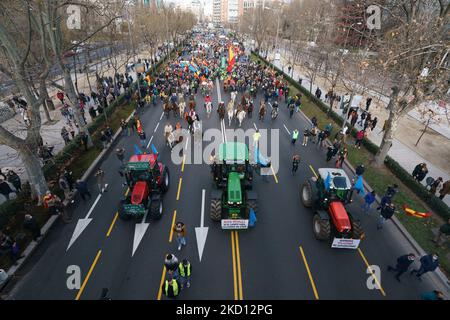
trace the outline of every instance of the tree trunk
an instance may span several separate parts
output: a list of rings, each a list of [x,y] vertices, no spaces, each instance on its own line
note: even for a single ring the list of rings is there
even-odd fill
[[[22,161],[23,161],[25,169],[27,173],[31,188],[31,194],[33,199],[37,198],[40,204],[45,193],[48,189],[47,183],[44,176],[39,159],[36,154],[29,148],[28,148],[26,144],[22,144],[17,150]]]
[[[44,111],[45,117],[48,123],[49,121],[49,124],[52,120],[48,109],[47,101],[45,98],[42,105]]]
[[[88,139],[88,147],[92,147],[93,143],[89,133],[87,129],[87,125],[83,118],[79,107],[78,98],[74,88],[70,72],[70,70],[64,66],[62,67],[64,74],[64,79],[65,89],[68,96],[73,109],[75,118],[79,126],[79,132],[83,132],[87,135]]]
[[[428,120],[422,133],[415,144],[415,146],[417,146],[422,138],[426,132],[429,126],[431,119],[432,118],[428,119]]]
[[[53,111],[54,109],[55,111],[55,106],[52,99],[50,97],[48,93],[47,87],[46,90],[44,92],[44,96],[46,103],[48,109]]]
[[[400,114],[394,111],[397,109],[396,102],[398,94],[398,89],[394,88],[392,92],[388,106],[389,116],[387,120],[383,137],[382,142],[378,151],[374,159],[374,165],[377,167],[381,167],[384,163],[384,161],[392,145],[394,137],[395,132],[397,128],[398,123],[400,119]]]

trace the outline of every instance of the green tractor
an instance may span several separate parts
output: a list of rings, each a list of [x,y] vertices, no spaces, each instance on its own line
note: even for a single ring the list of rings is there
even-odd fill
[[[250,215],[250,208],[257,214],[257,196],[256,192],[252,191],[253,173],[253,167],[249,162],[249,151],[245,143],[233,142],[222,143],[219,147],[219,158],[211,165],[216,189],[211,192],[211,201],[210,216],[213,221],[221,221],[221,228],[234,230],[239,229],[247,229]]]

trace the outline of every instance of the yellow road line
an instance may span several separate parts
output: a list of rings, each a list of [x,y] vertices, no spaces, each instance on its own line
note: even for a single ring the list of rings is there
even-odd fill
[[[115,225],[115,223],[118,217],[118,213],[117,211],[110,226],[107,233],[106,237],[109,237],[114,225]]]
[[[92,273],[101,255],[102,251],[100,250],[99,250],[88,272],[78,293],[75,298],[75,300],[79,300]]]
[[[232,251],[232,256],[233,270],[233,274],[234,292],[234,300],[238,300],[238,289],[237,285],[236,266],[236,258],[235,247],[234,232],[236,231],[231,231],[231,235]]]
[[[320,300],[319,299],[318,293],[312,276],[307,260],[302,247],[301,245],[299,248],[303,259],[304,264],[308,274],[309,278],[314,294],[316,300]]]
[[[316,178],[318,178],[318,176],[313,167],[311,166],[313,165],[309,165],[309,166]]]
[[[184,168],[185,164],[186,155],[184,155],[183,158],[181,172],[184,172]]]
[[[130,190],[130,188],[127,188],[126,192],[125,193],[124,195],[126,198]]]
[[[236,240],[235,245],[236,243],[236,252],[237,262],[238,280],[239,296],[239,300],[243,300],[243,296],[242,279],[241,267],[240,256],[239,244],[238,233],[239,232],[235,231],[235,236]]]
[[[174,212],[171,226],[169,240],[170,244],[172,242],[173,234],[173,230],[176,218],[177,212],[175,209]]]
[[[362,251],[359,247],[358,249],[357,249],[360,255],[367,267],[367,268],[371,274],[383,296],[386,296],[386,294],[380,283],[378,279],[374,273]]]
[[[166,274],[166,267],[164,266],[161,279],[159,288],[157,298],[157,300],[161,300],[162,292],[162,286],[164,282]]]
[[[278,184],[278,180],[276,175],[272,166],[271,165],[271,169],[276,183]]]
[[[178,188],[177,196],[176,200],[179,200],[180,192],[181,190],[182,178],[181,176],[179,181]]]

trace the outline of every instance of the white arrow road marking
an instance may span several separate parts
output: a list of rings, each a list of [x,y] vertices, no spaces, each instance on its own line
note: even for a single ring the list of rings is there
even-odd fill
[[[90,218],[90,216],[100,199],[102,195],[103,194],[99,194],[90,209],[87,214],[84,218],[78,220],[77,224],[66,251],[70,250],[69,249],[81,234],[86,228],[92,220],[92,218]],[[109,184],[105,184],[105,190]]]
[[[204,227],[204,219],[205,199],[205,189],[203,189],[202,192],[202,199],[201,216],[200,227],[196,227],[195,230],[199,255],[199,259],[201,263],[202,256],[206,241],[208,231],[208,227]]]
[[[150,224],[145,222],[149,211],[151,209],[147,210],[141,222],[135,225],[135,231],[134,236],[133,245],[132,258],[134,254],[143,238],[144,235]]]

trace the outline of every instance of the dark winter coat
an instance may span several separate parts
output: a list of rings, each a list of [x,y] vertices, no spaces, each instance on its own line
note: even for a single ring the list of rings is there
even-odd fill
[[[439,261],[438,259],[434,261],[433,262],[432,256],[434,255],[430,254],[428,255],[422,256],[420,260],[421,264],[421,267],[423,267],[424,271],[434,271],[439,265]]]

